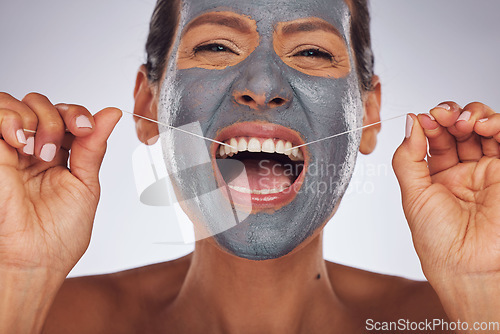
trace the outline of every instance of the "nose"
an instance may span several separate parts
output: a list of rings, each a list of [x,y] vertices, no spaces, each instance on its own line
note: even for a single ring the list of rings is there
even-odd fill
[[[236,102],[241,105],[245,105],[253,109],[269,109],[282,106],[286,104],[288,100],[280,96],[276,96],[272,98],[269,97],[273,95],[266,96],[266,93],[258,94],[248,89],[243,92],[235,92],[234,97]]]
[[[289,83],[284,78],[280,68],[271,56],[264,57],[258,56],[250,60],[235,84],[233,95],[235,102],[240,105],[247,106],[255,110],[263,110],[286,106],[291,103],[293,97],[293,93]]]

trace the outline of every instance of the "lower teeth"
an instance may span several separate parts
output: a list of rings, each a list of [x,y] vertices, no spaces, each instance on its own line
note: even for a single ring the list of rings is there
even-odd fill
[[[288,188],[289,186],[282,187],[278,188],[268,189],[250,189],[237,186],[228,185],[229,187],[230,188],[234,190],[242,193],[253,194],[260,194],[258,195],[267,194],[272,194],[279,193]]]

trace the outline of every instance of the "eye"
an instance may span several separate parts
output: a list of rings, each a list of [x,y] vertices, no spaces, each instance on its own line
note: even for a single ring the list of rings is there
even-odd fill
[[[293,57],[301,57],[320,58],[325,59],[327,60],[334,61],[334,57],[330,54],[326,52],[319,49],[308,49],[306,50],[302,50],[294,54]]]
[[[221,44],[215,43],[211,43],[209,44],[201,45],[195,48],[194,50],[194,54],[200,53],[201,52],[222,53],[229,52],[227,53],[232,53],[236,55],[240,55],[239,54],[228,47]]]

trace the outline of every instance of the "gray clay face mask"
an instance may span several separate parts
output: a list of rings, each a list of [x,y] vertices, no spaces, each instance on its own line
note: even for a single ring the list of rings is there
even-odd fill
[[[161,92],[159,108],[159,120],[176,127],[199,122],[203,135],[240,146],[241,138],[249,143],[252,137],[267,150],[281,151],[288,140],[293,146],[362,126],[362,102],[350,44],[350,11],[343,0],[278,0],[189,0],[183,3],[177,38],[173,46]],[[360,133],[354,133],[304,147],[289,160],[285,154],[239,152],[230,158],[213,143],[190,143],[188,138],[166,129],[161,129],[166,163],[174,174],[173,181],[178,197],[194,199],[184,209],[194,224],[211,232],[219,245],[236,256],[254,260],[274,259],[286,255],[321,228],[334,212],[344,193],[352,174],[360,141]],[[236,199],[239,192],[251,197],[254,210],[240,223],[228,229],[218,230],[222,215],[228,214],[219,209],[227,199],[223,196],[196,196],[197,192],[207,193],[218,186],[209,182],[218,172],[215,164],[206,164],[193,168],[200,156],[209,154],[212,159],[236,159],[245,163],[249,184],[246,190],[234,180],[231,192]],[[282,166],[271,171],[270,166],[279,161]],[[220,12],[227,17],[202,16]],[[192,35],[186,42],[190,30]]]

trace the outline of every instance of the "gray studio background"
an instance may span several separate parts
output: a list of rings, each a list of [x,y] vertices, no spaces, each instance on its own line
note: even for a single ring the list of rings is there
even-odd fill
[[[54,103],[63,102],[82,104],[94,113],[107,106],[114,106],[133,111],[132,93],[137,69],[144,59],[143,50],[154,0],[72,1],[58,0],[36,1],[0,1],[0,7],[0,89],[20,98],[30,91],[45,93]],[[383,83],[383,119],[409,112],[425,112],[443,100],[454,100],[463,105],[477,99],[500,111],[500,97],[498,93],[500,40],[500,1],[492,0],[459,1],[455,0],[372,0],[372,29],[377,71]],[[392,155],[404,136],[404,117],[384,124],[375,153],[369,156],[361,156],[350,188],[338,212],[325,229],[324,251],[326,259],[369,270],[419,279],[423,277],[401,206],[399,188],[390,164]],[[170,243],[180,239],[178,228],[172,222],[172,209],[145,207],[138,200],[132,168],[132,152],[139,146],[132,117],[125,114],[112,135],[101,173],[102,197],[97,214],[91,244],[87,252],[72,272],[72,276],[112,272],[176,258],[190,252],[194,246]]]

